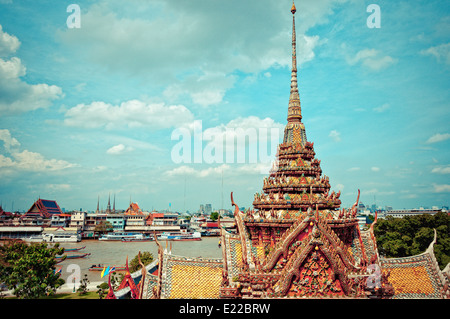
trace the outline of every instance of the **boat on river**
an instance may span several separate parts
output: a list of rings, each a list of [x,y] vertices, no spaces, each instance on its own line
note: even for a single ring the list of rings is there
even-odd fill
[[[106,268],[104,267],[110,267],[110,268],[114,267],[115,269],[115,271],[124,271],[126,270],[126,266],[110,266],[102,264],[97,264],[99,265],[93,265],[87,270],[92,271],[102,271]]]
[[[53,232],[51,233],[44,233],[40,235],[31,236],[26,238],[23,238],[24,241],[30,242],[34,242],[67,243],[75,243],[81,241],[81,235],[77,233],[63,233]]]
[[[64,248],[64,252],[72,252],[79,251],[87,247],[85,246],[81,247],[75,248]]]
[[[141,233],[137,233],[117,232],[113,232],[103,235],[98,239],[101,241],[141,241],[145,239],[148,239]]]
[[[75,254],[65,255],[65,254],[61,256],[55,256],[55,258],[57,261],[58,264],[64,260],[69,259],[75,259],[82,258],[92,255],[89,253],[84,253],[82,254]]]
[[[139,242],[154,241],[154,237],[152,236],[147,236],[143,235],[142,237],[140,236],[130,237],[126,237],[121,240],[123,242]]]
[[[164,232],[158,235],[158,240],[181,241],[192,241],[201,240],[201,233],[199,232]]]

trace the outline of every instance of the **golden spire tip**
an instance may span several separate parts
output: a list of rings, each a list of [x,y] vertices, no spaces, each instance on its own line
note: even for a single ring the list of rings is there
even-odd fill
[[[295,14],[296,10],[295,4],[293,0],[293,6],[292,4],[291,10],[292,14]]]

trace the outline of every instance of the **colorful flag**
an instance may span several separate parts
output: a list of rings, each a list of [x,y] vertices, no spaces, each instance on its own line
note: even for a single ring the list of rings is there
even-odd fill
[[[103,278],[105,274],[106,267],[104,267],[101,273],[101,278]]]
[[[101,278],[103,278],[103,277],[108,275],[110,271],[110,267],[108,266],[102,275]]]

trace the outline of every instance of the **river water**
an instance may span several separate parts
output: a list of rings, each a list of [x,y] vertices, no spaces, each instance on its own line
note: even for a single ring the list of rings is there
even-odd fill
[[[68,255],[86,253],[90,253],[91,255],[83,258],[75,259],[67,259],[56,265],[57,268],[61,267],[61,277],[66,280],[73,272],[73,265],[79,266],[82,279],[86,273],[90,282],[106,281],[107,277],[101,278],[101,271],[88,271],[90,265],[99,264],[120,266],[125,265],[127,256],[129,262],[140,252],[142,253],[146,251],[151,252],[155,260],[158,256],[157,251],[157,246],[154,241],[146,242],[127,242],[88,240],[84,240],[77,243],[60,243],[60,247],[69,248],[73,248],[86,246],[86,248],[76,252],[70,252],[64,253]],[[168,250],[172,243],[172,254],[189,257],[218,258],[222,258],[222,249],[218,247],[220,237],[202,237],[201,241],[174,241],[168,242]],[[162,246],[166,247],[166,241],[161,241]]]

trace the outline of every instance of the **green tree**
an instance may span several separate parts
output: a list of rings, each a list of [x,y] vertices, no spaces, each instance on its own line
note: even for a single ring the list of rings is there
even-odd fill
[[[4,282],[9,289],[14,289],[14,293],[18,298],[25,299],[35,299],[47,295],[54,294],[57,288],[64,284],[64,280],[60,278],[59,274],[55,274],[56,256],[64,254],[64,248],[59,248],[58,243],[53,247],[47,247],[47,243],[33,244],[29,244],[19,241],[11,241],[3,244],[0,248],[0,282]]]
[[[434,253],[441,269],[443,269],[450,261],[450,216],[442,212],[433,215],[425,214],[401,218],[394,218],[389,216],[385,219],[379,220],[375,225],[374,230],[378,248],[381,255],[388,257],[402,257],[416,255],[425,251],[431,243],[434,237],[434,229],[436,229],[437,235],[437,241],[434,247]]]
[[[147,251],[140,254],[142,255],[140,256],[142,263],[146,266],[151,263],[154,259],[153,254]],[[131,261],[129,265],[130,271],[130,272],[134,272],[140,269],[141,269],[141,267],[139,263],[138,255],[136,255]]]
[[[101,222],[95,226],[94,231],[94,232],[103,233],[113,231],[113,227],[111,223],[107,221],[103,221]]]
[[[109,290],[109,285],[106,283],[104,282],[99,285],[97,285],[98,290],[97,291],[98,296],[99,294],[99,299],[101,299],[105,298]]]
[[[83,295],[87,294],[88,290],[88,285],[90,282],[87,276],[87,274],[85,274],[83,279],[80,281],[80,285],[77,291],[80,296]]]
[[[210,216],[210,219],[214,221],[216,221],[218,219],[219,213],[217,212],[212,212]]]

